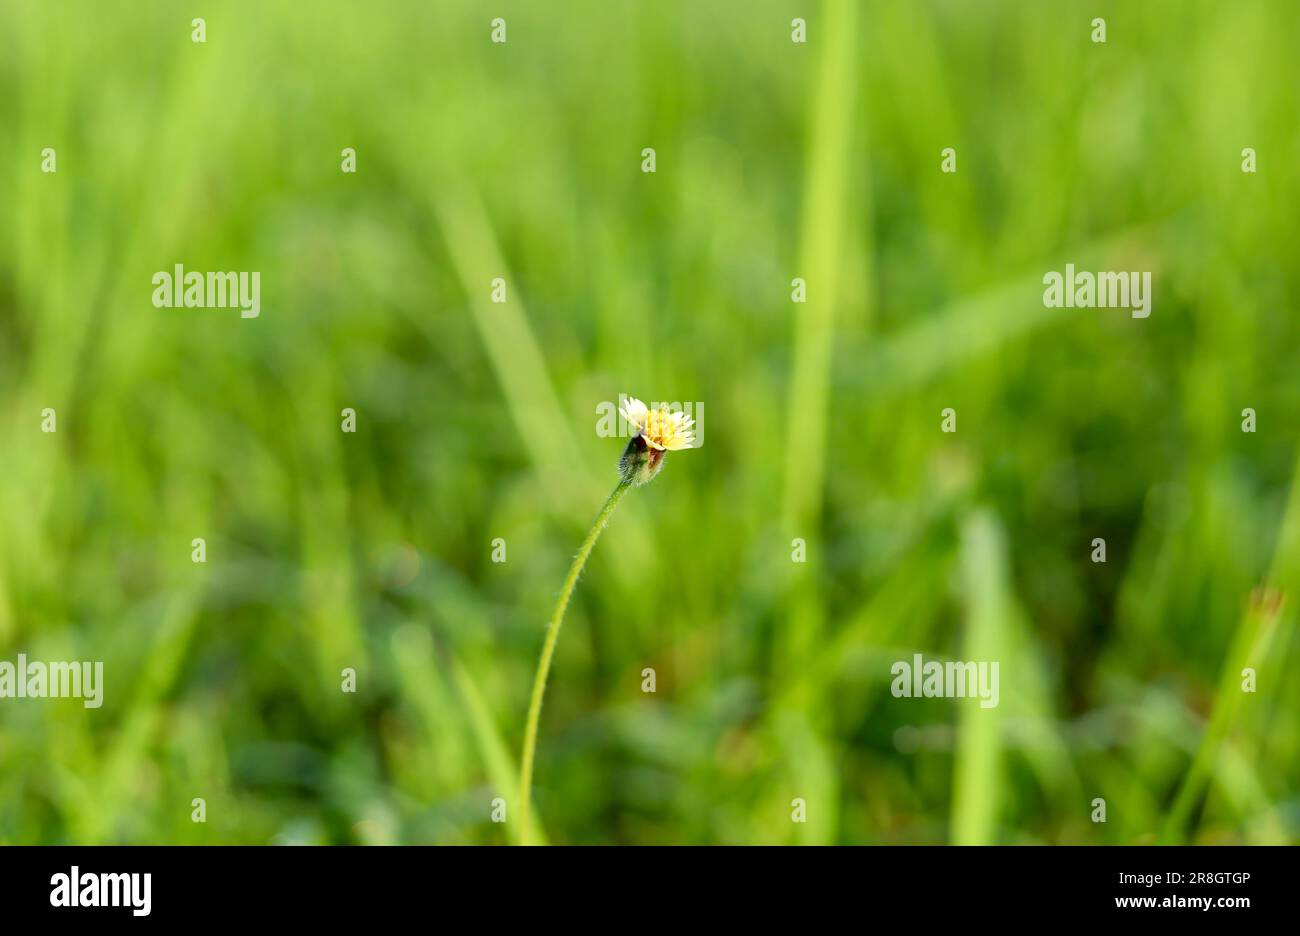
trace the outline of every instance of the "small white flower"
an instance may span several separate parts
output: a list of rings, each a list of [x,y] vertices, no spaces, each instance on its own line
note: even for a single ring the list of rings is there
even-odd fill
[[[676,451],[692,447],[695,441],[693,426],[696,421],[683,412],[669,410],[663,407],[651,411],[641,399],[628,398],[622,409],[623,415],[634,428],[636,433],[652,448],[658,451]]]

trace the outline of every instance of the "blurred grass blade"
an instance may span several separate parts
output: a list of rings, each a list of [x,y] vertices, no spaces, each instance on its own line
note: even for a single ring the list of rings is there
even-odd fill
[[[493,785],[502,792],[510,808],[516,809],[519,802],[518,767],[501,738],[486,702],[472,678],[457,658],[450,657],[450,666],[455,680],[468,711],[472,728]],[[540,810],[534,809],[530,812],[528,841],[538,845],[548,844],[538,816]]]
[[[1000,707],[982,708],[977,698],[954,701],[959,708],[957,745],[955,754],[951,833],[952,844],[975,845],[994,843],[999,820],[1002,773],[1002,744]],[[1004,533],[995,515],[985,508],[970,514],[961,530],[962,585],[966,603],[965,660],[1003,663],[1006,657],[1007,618],[1011,612],[1010,586]],[[1016,678],[1013,673],[1000,672],[999,681],[1004,677]]]
[[[836,306],[841,296],[847,217],[856,209],[849,201],[849,163],[852,154],[855,175],[866,176],[865,153],[850,153],[853,135],[856,80],[857,4],[851,0],[828,0],[824,7],[824,41],[827,47],[821,58],[814,99],[805,186],[799,274],[808,284],[807,302],[793,305],[795,322],[793,369],[789,393],[782,516],[785,530],[813,528],[819,518],[825,471],[825,448],[832,342]]]
[[[1193,814],[1220,766],[1222,749],[1239,720],[1240,711],[1247,698],[1260,707],[1277,694],[1275,688],[1282,669],[1280,660],[1270,660],[1269,651],[1279,630],[1285,628],[1289,633],[1278,643],[1287,650],[1294,611],[1286,608],[1286,599],[1300,593],[1300,459],[1297,459],[1287,506],[1280,524],[1267,587],[1258,589],[1252,594],[1240,619],[1223,665],[1212,712],[1193,760],[1180,784],[1162,830],[1162,840],[1168,843],[1183,842]],[[1243,668],[1256,670],[1257,693],[1249,694],[1242,691]],[[1224,776],[1230,778],[1239,774],[1230,769]],[[1270,679],[1260,678],[1266,671]]]
[[[1212,712],[1193,761],[1183,778],[1163,827],[1162,838],[1166,843],[1177,843],[1184,839],[1190,818],[1205,792],[1222,756],[1222,748],[1236,724],[1243,701],[1247,696],[1241,689],[1242,671],[1247,665],[1257,669],[1266,657],[1279,619],[1280,605],[1267,599],[1251,601],[1238,626],[1230,649],[1225,660]]]
[[[488,354],[523,447],[538,472],[542,489],[558,514],[584,517],[600,502],[614,477],[613,467],[621,449],[610,452],[610,477],[603,481],[580,462],[571,420],[556,394],[539,344],[529,323],[520,291],[511,278],[482,205],[466,183],[461,185],[461,195],[441,197],[434,205],[464,290],[478,334]],[[652,551],[652,537],[645,525],[627,523],[613,526],[610,537],[625,554],[622,561],[608,565],[625,588],[633,583],[632,567],[646,562]],[[507,282],[508,302],[492,303],[490,292],[493,278],[502,276]],[[611,388],[611,395],[622,391]]]
[[[548,492],[566,491],[574,474],[591,479],[578,463],[573,431],[548,375],[542,350],[528,322],[518,282],[512,282],[481,204],[466,184],[457,197],[445,196],[436,202],[437,215],[444,230],[446,242],[465,291],[476,328],[492,364],[517,431]],[[492,280],[500,276],[507,281],[507,302],[491,302]]]

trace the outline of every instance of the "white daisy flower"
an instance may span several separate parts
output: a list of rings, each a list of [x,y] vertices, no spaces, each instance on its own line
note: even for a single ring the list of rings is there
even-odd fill
[[[628,398],[622,408],[623,416],[650,448],[660,451],[676,451],[693,447],[695,439],[694,432],[695,420],[683,412],[669,410],[663,407],[651,411],[641,399]]]

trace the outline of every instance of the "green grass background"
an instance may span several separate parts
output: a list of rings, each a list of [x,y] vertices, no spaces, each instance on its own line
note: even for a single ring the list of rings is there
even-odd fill
[[[87,2],[3,0],[0,25],[0,658],[105,660],[105,704],[0,700],[0,842],[508,842],[490,801],[513,796],[526,699],[546,621],[570,557],[614,479],[620,443],[596,436],[596,404],[618,396],[705,402],[705,442],[626,499],[581,582],[562,635],[542,723],[535,800],[546,838],[558,843],[1293,842],[1300,840],[1300,685],[1294,680],[1300,549],[1297,212],[1300,178],[1300,6],[1289,0],[1227,2],[735,0],[731,2]],[[913,655],[1001,661],[1001,706],[891,697],[889,665]],[[1072,262],[1082,269],[1154,271],[1153,314],[1042,308],[1041,275]],[[193,270],[260,270],[263,314],[152,308],[150,276],[178,262]],[[1262,584],[1285,593],[1281,613],[1249,597]],[[509,304],[488,301],[492,277],[508,279]],[[493,16],[508,19],[508,43],[488,42]],[[357,148],[358,173],[339,172],[342,147]],[[207,44],[190,42],[191,17],[207,18]],[[794,16],[808,19],[808,44],[789,41]],[[1258,149],[1258,174],[1239,171],[1244,146]],[[1258,692],[1239,691],[1244,665],[1258,668]],[[1108,43],[1090,42],[1092,17],[1107,18]],[[642,147],[657,148],[658,173],[640,172]],[[808,303],[790,303],[794,276],[808,279]],[[358,432],[340,433],[341,408],[357,409]],[[358,693],[340,692],[341,668],[357,669]],[[194,536],[208,540],[207,564],[189,561]],[[57,149],[58,174],[39,172],[45,146]],[[40,432],[42,408],[58,410],[58,433]],[[958,173],[939,172],[946,146],[958,150]],[[957,410],[958,432],[940,432],[942,408]],[[508,562],[490,562],[492,538],[507,540]],[[1094,797],[1107,799],[1107,823],[1089,821]],[[1088,560],[1096,536],[1109,544],[1105,565]],[[640,691],[645,666],[657,669],[658,693]],[[192,798],[207,799],[207,823],[191,822]],[[1258,432],[1240,431],[1242,408],[1257,410]],[[806,539],[808,562],[791,563],[792,538]]]

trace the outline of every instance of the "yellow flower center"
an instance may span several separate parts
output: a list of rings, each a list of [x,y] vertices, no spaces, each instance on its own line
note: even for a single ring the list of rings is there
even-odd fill
[[[646,424],[642,434],[648,443],[657,448],[671,450],[684,447],[688,442],[687,434],[683,431],[680,419],[675,417],[671,412],[663,409],[658,409],[647,412]]]

